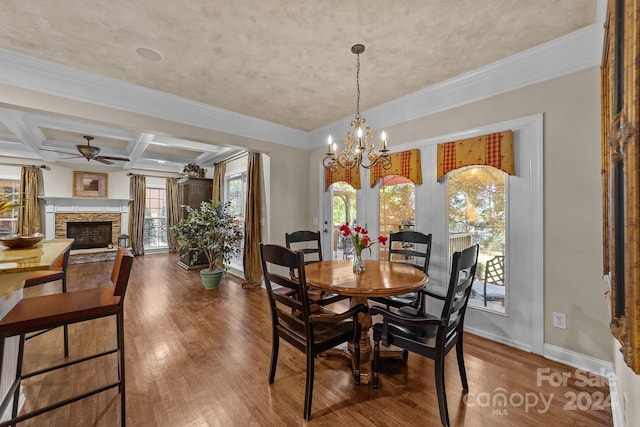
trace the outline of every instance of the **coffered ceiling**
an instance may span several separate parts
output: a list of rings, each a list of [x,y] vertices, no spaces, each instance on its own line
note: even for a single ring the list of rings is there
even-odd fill
[[[355,57],[350,51],[351,44],[362,43],[367,47],[361,58],[361,111],[365,110],[469,72],[595,23],[597,0],[398,0],[317,1],[291,0],[185,0],[114,0],[106,2],[31,0],[5,0],[0,15],[0,49],[90,73],[92,80],[115,79],[301,131],[311,131],[355,114]],[[73,157],[77,144],[85,144],[83,134],[95,137],[91,144],[101,148],[100,156],[128,157],[129,161],[116,161],[112,167],[175,171],[185,163],[194,161],[203,164],[233,151],[233,147],[186,140],[146,131],[126,129],[38,112],[22,111],[3,104],[0,96],[0,156],[39,158],[45,161],[71,165],[88,160]]]

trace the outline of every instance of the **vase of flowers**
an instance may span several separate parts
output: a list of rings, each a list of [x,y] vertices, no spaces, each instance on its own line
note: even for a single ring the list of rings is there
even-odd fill
[[[371,239],[366,229],[362,227],[358,226],[351,228],[348,222],[340,226],[340,231],[344,237],[351,237],[355,255],[353,262],[353,273],[363,273],[367,267],[362,258],[362,251],[368,248],[371,253],[370,247],[376,243],[385,244],[388,238],[384,236],[380,236],[375,240]]]

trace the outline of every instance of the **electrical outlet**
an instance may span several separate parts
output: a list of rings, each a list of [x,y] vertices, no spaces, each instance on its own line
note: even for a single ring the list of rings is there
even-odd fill
[[[563,313],[553,312],[553,326],[557,328],[564,329],[566,329],[566,314]]]

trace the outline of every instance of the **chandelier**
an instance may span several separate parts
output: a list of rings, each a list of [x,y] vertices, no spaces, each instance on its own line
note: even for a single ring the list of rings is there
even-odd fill
[[[380,163],[385,170],[391,168],[391,159],[388,153],[386,135],[384,130],[381,135],[382,143],[382,148],[376,153],[374,144],[370,142],[373,138],[370,126],[364,127],[366,119],[360,115],[359,105],[360,99],[359,73],[360,71],[360,54],[364,52],[365,46],[361,44],[356,44],[351,47],[351,52],[357,55],[357,62],[356,85],[357,89],[356,112],[355,119],[350,123],[350,127],[342,143],[346,146],[341,152],[337,153],[335,144],[330,135],[328,138],[328,149],[323,162],[324,167],[334,172],[338,171],[338,167],[348,170],[362,166],[363,168],[370,169]]]

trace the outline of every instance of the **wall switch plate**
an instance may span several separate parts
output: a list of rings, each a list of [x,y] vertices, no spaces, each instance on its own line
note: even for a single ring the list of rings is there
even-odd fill
[[[317,217],[314,217],[312,220],[312,224],[314,225],[318,225],[319,223],[319,221]]]
[[[557,328],[564,329],[566,329],[567,325],[566,324],[566,314],[563,313],[553,312],[553,326]]]

